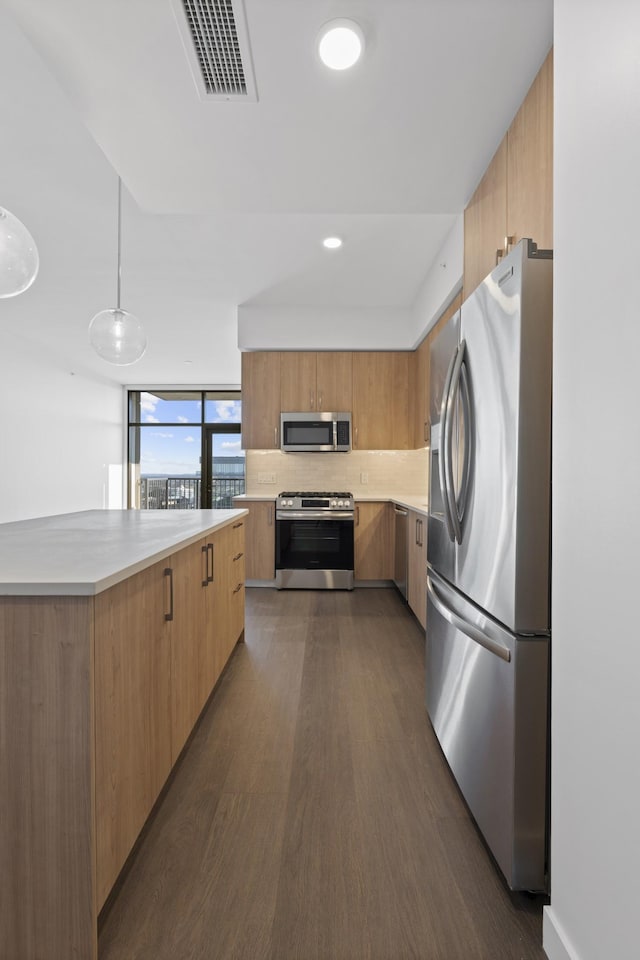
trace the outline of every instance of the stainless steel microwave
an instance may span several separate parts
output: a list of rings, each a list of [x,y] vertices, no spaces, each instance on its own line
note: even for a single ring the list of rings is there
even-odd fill
[[[351,450],[351,414],[343,412],[281,412],[281,450],[285,452],[347,452]]]

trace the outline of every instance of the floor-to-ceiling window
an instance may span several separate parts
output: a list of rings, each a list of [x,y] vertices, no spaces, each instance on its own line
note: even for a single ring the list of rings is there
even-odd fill
[[[245,459],[241,444],[241,391],[217,390],[130,390],[128,403],[129,437],[128,502],[130,507],[142,509],[187,509],[232,507],[232,496],[245,492]]]

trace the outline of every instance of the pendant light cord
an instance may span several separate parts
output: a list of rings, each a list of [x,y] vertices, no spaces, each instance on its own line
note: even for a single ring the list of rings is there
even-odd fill
[[[116,309],[120,310],[121,294],[121,202],[122,184],[120,176],[118,176],[118,203],[117,226],[117,296]]]

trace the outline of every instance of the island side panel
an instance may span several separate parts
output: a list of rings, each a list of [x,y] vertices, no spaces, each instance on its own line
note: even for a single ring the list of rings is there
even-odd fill
[[[0,597],[0,942],[3,956],[32,960],[94,960],[97,956],[97,927],[95,893],[93,739],[93,599],[88,597]]]

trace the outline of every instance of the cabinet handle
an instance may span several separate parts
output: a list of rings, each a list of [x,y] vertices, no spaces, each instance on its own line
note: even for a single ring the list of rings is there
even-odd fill
[[[429,429],[429,421],[425,421],[424,424],[424,440],[427,444],[429,441],[429,435],[428,437]]]
[[[358,443],[358,428],[356,425],[354,433],[354,446],[357,447]]]
[[[495,263],[496,267],[498,265],[505,254],[505,253],[504,249],[497,249],[496,252]]]
[[[278,448],[278,429],[277,427],[278,426],[274,427],[274,447]]]
[[[208,552],[208,545],[204,545],[201,549],[202,553],[205,554],[205,577],[202,581],[201,586],[205,587],[209,584],[209,575]]]
[[[309,397],[309,408],[310,410],[314,410],[314,395],[313,391],[310,390]]]
[[[504,241],[504,247],[505,255],[509,254],[514,246],[515,240],[515,236],[505,236]]]
[[[420,545],[419,540],[419,524],[420,522],[418,518],[416,518],[415,523],[415,543],[418,547]]]
[[[236,587],[233,591],[233,595],[237,594],[242,588],[243,587],[243,583],[238,583]]]
[[[243,552],[240,552],[234,556],[233,559],[234,562],[238,560],[244,556]]]
[[[355,525],[359,527],[360,521],[359,506],[355,505]]]
[[[174,618],[174,601],[173,578],[173,572],[172,568],[164,568],[164,576],[169,578],[169,612],[164,614],[165,621],[172,621]]]
[[[318,409],[319,411],[322,410],[322,394],[320,391],[318,394]]]
[[[243,526],[243,522],[241,520],[240,522],[233,524],[233,529],[237,529]]]
[[[208,556],[210,554],[211,566],[210,574],[207,569],[207,577],[209,583],[214,581],[214,543],[208,543],[207,545]]]

